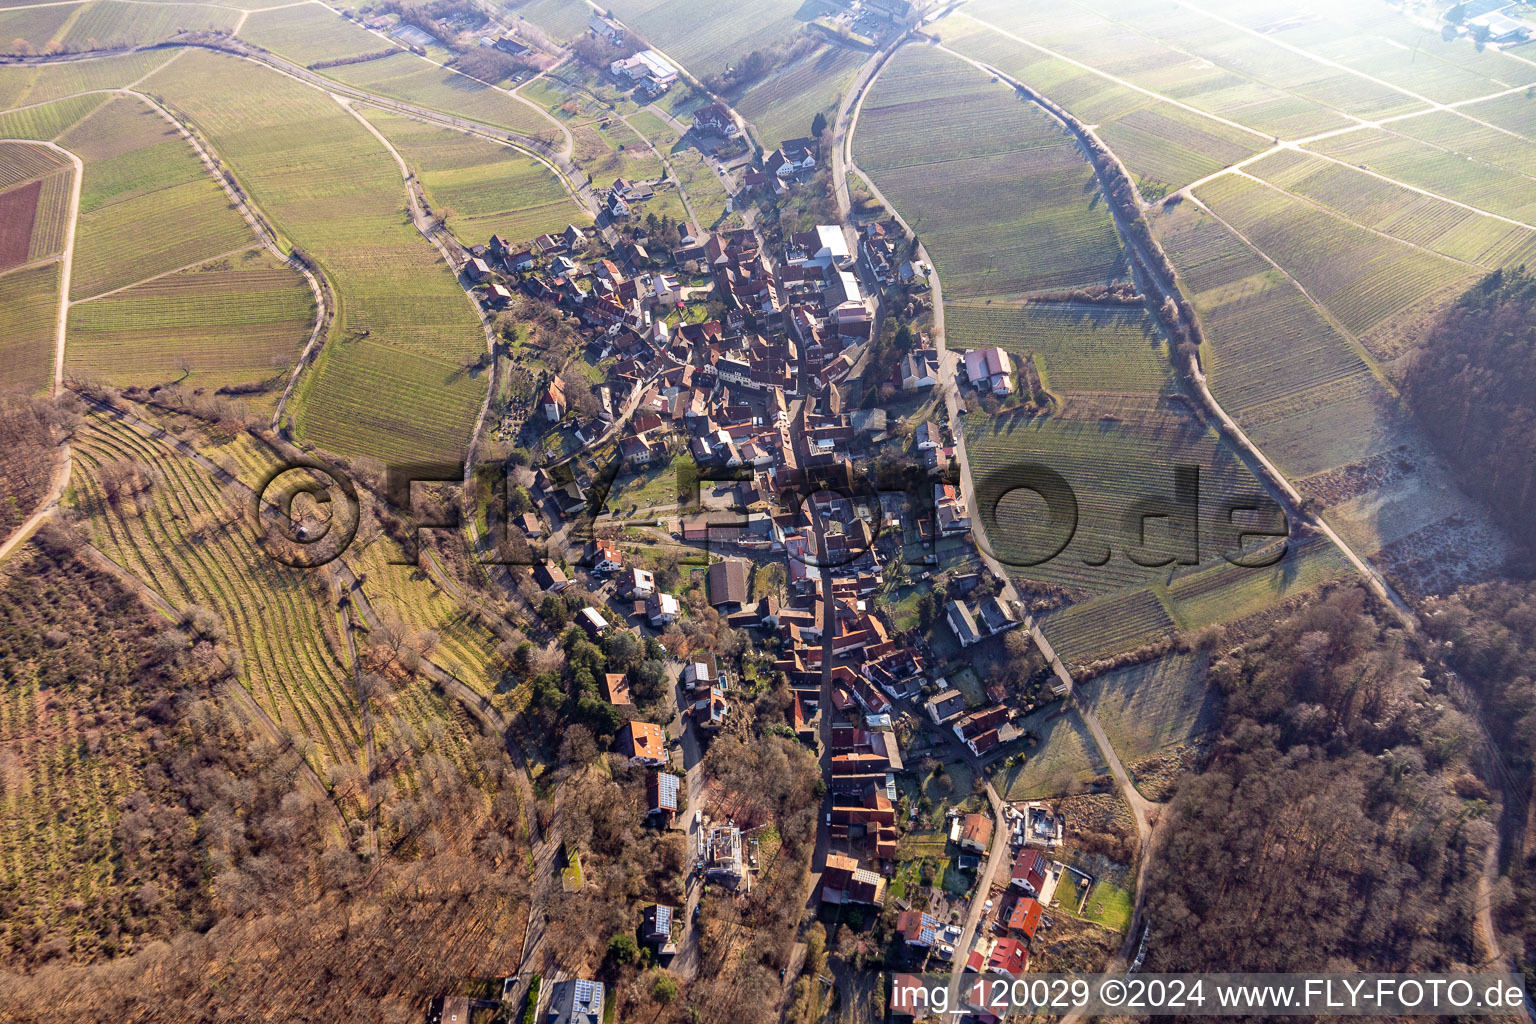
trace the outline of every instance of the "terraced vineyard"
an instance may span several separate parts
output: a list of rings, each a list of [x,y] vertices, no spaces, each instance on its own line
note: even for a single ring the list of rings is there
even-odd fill
[[[1259,487],[1231,450],[1172,401],[1158,406],[1148,401],[1100,418],[1089,408],[1074,416],[998,417],[975,413],[965,419],[966,446],[977,490],[978,511],[994,552],[1015,577],[1065,587],[1084,597],[1152,584],[1166,578],[1168,569],[1138,566],[1127,557],[1128,548],[1140,542],[1128,533],[1121,519],[1143,501],[1173,502],[1176,465],[1200,467],[1202,563],[1220,561],[1221,552],[1236,543],[1216,506],[1223,500],[1255,492]],[[1043,465],[1063,477],[1075,493],[1078,515],[1076,535],[1060,555],[1038,566],[1022,565],[1050,553],[1042,527],[1043,502],[1030,493],[1009,490],[1019,485],[1018,466]],[[1149,524],[1145,542],[1149,557],[1158,558],[1174,550],[1164,529]],[[1106,564],[1091,565],[1109,555]]]
[[[341,302],[325,353],[302,378],[295,405],[298,436],[331,451],[382,458],[459,459],[468,438],[486,384],[465,369],[484,354],[485,340],[469,301],[435,249],[404,220],[405,191],[396,164],[364,126],[321,92],[229,57],[191,50],[170,67],[152,76],[145,86],[163,93],[199,127],[282,235],[317,261]],[[250,75],[258,73],[261,89],[250,87]]]
[[[440,640],[431,658],[478,692],[491,699],[502,712],[515,715],[527,704],[530,687],[524,686],[500,693],[502,659],[497,655],[498,637],[489,629],[480,623],[417,566],[394,564],[402,559],[398,546],[383,536],[365,547],[347,552],[346,561],[359,575],[366,575],[368,597],[378,611],[395,613],[408,626],[418,631],[433,631]]]
[[[156,3],[148,6],[116,0],[89,0],[77,7],[67,8],[70,14],[61,31],[54,35],[52,42],[64,50],[110,49],[151,44],[170,38],[184,31],[232,31],[241,15],[232,8],[195,3]]]
[[[86,161],[71,285],[72,301],[119,288],[250,245],[253,233],[186,142],[160,115],[134,97],[115,99],[62,136],[59,143],[79,154]]]
[[[59,265],[55,262],[43,266],[13,271],[0,277],[0,309],[5,310],[6,328],[0,335],[0,388],[33,391],[42,389],[51,381],[59,301]]]
[[[1153,199],[1260,151],[1270,140],[1263,132],[1242,129],[1146,95],[994,31],[973,19],[957,17],[942,20],[935,26],[945,45],[971,58],[987,63],[1040,91],[1083,122],[1097,125],[1097,133],[1130,169],[1147,198]]]
[[[1426,121],[1421,131],[1443,140],[1440,145],[1381,130],[1362,130],[1314,143],[1306,147],[1353,165],[1361,165],[1405,183],[1529,224],[1536,224],[1536,191],[1531,174],[1532,165],[1523,161],[1536,151],[1536,147],[1505,135],[1499,136],[1501,149],[1493,159],[1487,150],[1489,143],[1483,129],[1467,121],[1468,129],[1451,122],[1434,122],[1416,118],[1402,123],[1405,131],[1412,131],[1420,120]],[[1444,145],[1459,145],[1464,137],[1479,155],[1475,158]]]
[[[91,415],[74,443],[76,502],[94,544],[180,609],[199,604],[217,613],[244,656],[240,678],[265,710],[287,730],[314,743],[307,756],[322,772],[334,765],[363,766],[361,719],[335,614],[324,609],[330,599],[324,576],[282,566],[259,549],[245,523],[244,492],[229,491],[165,443],[152,441],[100,413]],[[148,493],[111,500],[108,480],[120,478],[126,466],[159,479]]]
[[[1185,203],[1159,213],[1151,221],[1202,320],[1210,351],[1203,353],[1215,396],[1288,475],[1302,477],[1370,455],[1376,442],[1386,443],[1390,432],[1386,393],[1347,339],[1287,280],[1210,215]]]
[[[515,150],[468,135],[369,108],[364,115],[383,133],[417,174],[435,210],[452,209],[449,225],[464,245],[483,244],[492,233],[499,233],[514,243],[530,241],[541,233],[560,233],[569,223],[587,227],[592,219],[581,206],[571,199],[558,177],[546,165]]]
[[[1147,312],[1139,306],[1125,308],[1032,302],[1022,306],[950,304],[946,310],[946,331],[949,344],[962,350],[997,345],[1020,356],[1032,356],[1048,388],[1058,392],[1155,392],[1169,388],[1170,378],[1167,350]]]
[[[316,313],[312,293],[301,276],[260,249],[248,251],[150,281],[99,299],[73,305],[70,311],[67,367],[71,372],[110,383],[148,385],[183,379],[191,386],[213,388],[275,379],[291,366],[310,333]]]
[[[1089,167],[1071,136],[1005,85],[989,83],[985,75],[957,59],[929,49],[908,46],[892,57],[866,98],[854,137],[855,159],[924,240],[951,299],[1022,296],[1033,291],[1114,280],[1126,272],[1120,244]]]

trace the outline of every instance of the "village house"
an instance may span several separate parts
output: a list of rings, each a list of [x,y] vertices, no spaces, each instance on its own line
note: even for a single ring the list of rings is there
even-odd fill
[[[901,362],[901,381],[903,389],[909,391],[922,390],[936,386],[938,382],[938,363],[936,350],[928,349],[916,349],[909,352]]]
[[[646,615],[651,626],[655,628],[662,628],[677,621],[680,613],[680,604],[673,595],[658,591],[649,598],[646,603]]]
[[[962,647],[968,647],[980,641],[982,637],[978,631],[973,615],[967,607],[959,601],[951,600],[946,606],[946,619],[951,629]]]
[[[965,352],[964,362],[967,378],[971,384],[981,390],[990,390],[994,395],[1003,396],[1010,394],[1013,389],[1012,375],[1013,369],[1010,355],[999,346]]]
[[[641,721],[632,721],[623,724],[616,737],[616,749],[633,761],[652,767],[662,767],[666,762],[666,749],[664,733],[660,725]]]
[[[1012,867],[1010,885],[1031,896],[1038,897],[1043,891],[1049,865],[1045,855],[1038,849],[1025,847],[1018,855]]]
[[[978,855],[984,855],[989,847],[993,830],[993,820],[982,813],[968,813],[962,818],[958,843],[961,850]]]
[[[680,777],[669,772],[659,770],[651,773],[647,781],[647,791],[648,817],[662,819],[664,824],[669,823],[679,810],[680,799]]]
[[[601,982],[583,979],[573,979],[554,982],[551,986],[545,1024],[603,1024],[604,987]]]
[[[942,724],[963,714],[966,708],[964,696],[958,690],[951,688],[936,694],[926,702],[925,707],[935,724]]]
[[[707,586],[710,604],[723,613],[737,612],[747,602],[749,574],[752,564],[742,559],[726,559],[710,566],[707,576]]]
[[[645,908],[642,914],[641,937],[646,944],[653,947],[662,955],[672,954],[676,952],[676,947],[671,938],[671,934],[675,908],[660,904],[653,904]]]
[[[636,600],[648,600],[655,592],[655,582],[654,573],[649,570],[634,568],[627,575],[627,587],[630,597]]]
[[[533,574],[535,582],[543,591],[558,593],[566,589],[570,582],[567,576],[558,564],[542,563],[534,567]]]
[[[603,682],[605,697],[610,704],[617,706],[632,705],[628,677],[623,671],[618,673],[605,673]]]
[[[614,20],[594,11],[591,15],[588,22],[588,29],[597,37],[613,46],[621,46],[625,40],[626,34],[624,27]]]
[[[738,133],[738,128],[728,109],[717,102],[701,108],[693,113],[692,123],[694,130],[704,133],[732,136]]]
[[[590,640],[597,642],[609,627],[609,622],[593,607],[584,607],[575,615],[576,621],[587,634]]]

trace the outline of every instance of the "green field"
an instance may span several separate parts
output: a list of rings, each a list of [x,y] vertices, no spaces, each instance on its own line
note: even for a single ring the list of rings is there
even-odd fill
[[[733,104],[740,113],[756,126],[761,144],[771,150],[786,139],[809,136],[812,123],[817,113],[826,113],[829,124],[833,121],[838,100],[852,84],[855,74],[867,55],[859,51],[829,46],[819,49],[748,88]]]
[[[1390,399],[1351,343],[1296,287],[1215,219],[1186,202],[1153,216],[1152,225],[1180,276],[1181,285],[1199,313],[1208,343],[1203,355],[1216,397],[1289,476],[1302,477],[1366,457],[1394,441]]]
[[[1246,168],[1250,174],[1306,200],[1325,207],[1353,223],[1487,270],[1536,262],[1536,232],[1361,173],[1357,168],[1296,151],[1288,151],[1271,155]]]
[[[821,0],[758,0],[752,3],[740,3],[729,0],[614,0],[607,6],[613,15],[701,79],[717,74],[755,50],[768,51],[789,40],[807,24],[833,6]]]
[[[259,249],[131,287],[104,298],[74,305],[70,312],[67,367],[71,373],[116,384],[152,385],[185,378],[187,385],[211,388],[273,379],[291,365],[310,334],[315,314],[313,296],[300,275]]]
[[[0,316],[8,326],[0,336],[0,388],[33,391],[42,389],[51,381],[59,304],[59,264],[55,262],[43,266],[14,271],[0,276]]]
[[[555,127],[534,108],[503,91],[456,72],[445,69],[409,53],[402,52],[373,61],[325,69],[323,74],[340,82],[389,97],[458,115],[556,144],[559,140]]]
[[[1173,501],[1175,466],[1185,464],[1201,469],[1201,564],[1219,562],[1223,552],[1236,543],[1217,506],[1220,501],[1256,491],[1258,485],[1230,448],[1175,405],[1151,406],[1150,401],[1100,417],[1091,408],[1065,416],[1014,417],[971,414],[964,422],[967,451],[977,489],[977,505],[993,551],[1015,577],[1062,586],[1083,597],[1144,587],[1165,580],[1169,569],[1135,565],[1126,554],[1138,541],[1122,519],[1139,501]],[[1061,554],[1037,566],[1023,565],[1050,554],[1043,529],[1044,502],[1030,492],[1011,489],[1021,486],[1020,465],[1039,464],[1062,476],[1075,493],[1078,523],[1074,537]],[[1166,530],[1153,521],[1147,528],[1147,560],[1156,560],[1173,551]],[[1104,565],[1089,565],[1109,551],[1113,554]]]
[[[1219,710],[1218,695],[1205,684],[1206,657],[1198,654],[1178,654],[1108,673],[1077,688],[1077,699],[1097,716],[1120,759],[1129,764],[1166,749],[1177,747],[1214,730]]]
[[[1020,356],[1032,356],[1048,389],[1057,392],[1159,392],[1171,385],[1167,351],[1149,314],[1141,307],[1114,307],[1032,302],[1022,306],[947,304],[946,331],[950,345],[963,350],[997,345]]]
[[[1109,281],[1124,276],[1125,266],[1119,240],[1088,164],[1070,134],[1004,85],[988,83],[986,76],[960,61],[930,49],[907,46],[890,60],[866,98],[854,137],[854,154],[860,165],[924,241],[950,298],[1021,296],[1033,291]]]
[[[166,95],[197,125],[280,233],[318,263],[338,294],[340,309],[319,363],[304,374],[297,397],[296,427],[301,437],[334,452],[383,458],[460,458],[486,385],[466,370],[485,350],[484,335],[463,291],[434,248],[406,222],[404,188],[396,164],[363,125],[321,92],[224,56],[193,51],[151,79],[148,86]]]
[[[177,130],[139,100],[127,97],[112,101],[61,137],[62,146],[79,150],[86,161],[71,284],[71,300],[93,296],[250,245],[253,238],[249,227]]]
[[[389,139],[420,179],[434,210],[452,210],[449,226],[465,245],[483,244],[492,233],[500,233],[514,243],[529,241],[543,232],[558,233],[571,223],[584,227],[592,223],[589,214],[570,198],[558,177],[546,165],[511,148],[400,116],[369,109],[364,115]]]
[[[306,66],[317,62],[375,53],[397,45],[373,33],[317,4],[306,4],[255,13],[248,17],[239,32],[241,38]]]
[[[1344,329],[1358,338],[1440,290],[1460,290],[1480,273],[1477,269],[1371,232],[1247,176],[1234,173],[1196,189],[1196,197],[1295,280]]]
[[[140,46],[167,39],[183,31],[231,31],[240,16],[233,8],[195,3],[126,3],[119,0],[89,0],[85,3],[56,6],[44,6],[0,11],[0,38],[6,40],[6,50],[15,52],[78,51]]]
[[[1109,770],[1080,717],[1075,714],[1060,714],[1062,706],[1058,701],[1019,720],[1014,724],[1035,738],[1024,747],[1025,759],[1022,764],[995,769],[994,782],[1006,801],[1012,802],[1063,794],[1075,783],[1085,782]]]
[[[28,107],[0,115],[0,137],[50,141],[106,102],[110,97],[104,93],[96,93]]]
[[[109,57],[28,67],[22,66],[0,67],[0,109],[38,104],[88,91],[127,86],[152,70],[174,59],[179,51],[148,50]]]

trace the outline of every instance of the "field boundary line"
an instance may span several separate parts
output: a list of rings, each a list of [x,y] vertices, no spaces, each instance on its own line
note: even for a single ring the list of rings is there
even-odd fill
[[[67,100],[100,93],[123,94],[126,90],[119,87],[92,89],[63,95],[39,102],[22,104],[14,107],[0,109],[0,114],[6,114],[24,111],[38,108]],[[35,142],[39,140],[0,140],[1,141],[30,141]],[[72,125],[63,130],[60,135],[71,129]],[[90,116],[97,111],[92,110],[86,117]],[[12,10],[16,8],[6,8],[3,10]]]
[[[1489,211],[1451,198],[1424,188],[1410,184],[1369,169],[1350,163],[1333,156],[1308,149],[1300,151],[1339,165],[1360,173],[1386,182],[1435,200],[1463,209],[1472,213],[1498,220],[1513,226],[1536,232],[1535,225]],[[1502,173],[1511,174],[1526,178],[1531,177],[1520,172],[1499,168]],[[1472,158],[1453,150],[1442,150],[1472,161]],[[1474,161],[1485,166],[1491,166],[1482,161]],[[1412,140],[1412,136],[1401,136]]]
[[[230,251],[205,258],[104,292],[77,300],[71,300],[71,306],[96,301],[162,278],[175,275],[213,261],[227,258],[262,247],[257,241]]]
[[[1320,303],[1294,275],[1274,259],[1243,232],[1216,212],[1203,201],[1191,193],[1189,200],[1283,276],[1319,314],[1324,320],[1344,337],[1353,352],[1362,360],[1368,371],[1393,397],[1398,397],[1397,389],[1389,382],[1381,368],[1352,331],[1348,330],[1324,305]],[[1267,186],[1261,179],[1252,179]]]
[[[1530,142],[1536,141],[1518,133],[1481,120],[1463,112],[1450,105],[1433,99],[1287,42],[1267,35],[1201,7],[1189,0],[1173,0],[1176,5],[1195,12],[1211,20],[1329,68],[1349,74],[1431,106],[1434,111],[1446,111],[1507,135]]]
[[[381,131],[358,112],[348,99],[333,93],[331,97],[376,138],[394,160],[401,174],[413,226],[434,246],[442,257],[448,271],[459,285],[482,327],[486,342],[486,352],[490,358],[485,393],[466,451],[463,477],[467,483],[473,471],[475,453],[496,386],[496,338],[494,328],[484,309],[470,287],[466,286],[450,252],[439,236],[442,225],[433,223],[424,211],[417,192],[419,181],[399,152]]]
[[[253,245],[264,247],[277,259],[301,274],[309,285],[315,304],[315,320],[309,339],[295,358],[294,369],[274,412],[273,424],[275,428],[301,371],[311,360],[314,348],[331,316],[326,301],[327,289],[322,287],[314,271],[290,254],[283,252],[265,218],[246,197],[242,188],[238,193],[227,175],[219,168],[223,166],[192,130],[149,95],[127,88],[125,93],[136,97],[156,111],[181,134],[245,220],[253,235]],[[247,246],[235,251],[241,252],[253,247]]]
[[[0,278],[28,270],[40,268],[63,257],[59,253],[44,258],[8,268],[0,272]]]
[[[507,90],[425,56],[412,54],[427,63],[480,84],[492,90],[503,94],[537,112],[540,117],[554,125],[565,139],[561,154],[564,159],[570,160],[574,151],[574,138],[566,125],[536,103],[518,94],[518,89]],[[302,6],[306,3],[312,3],[328,11],[338,18],[343,18],[340,11],[321,0],[301,0],[300,3],[284,6]],[[399,41],[383,33],[365,26],[358,26],[393,45],[398,45]]]
[[[1116,84],[1210,120],[1267,140],[1273,140],[1276,136],[1195,107],[1141,86],[1017,35],[967,12],[962,10],[956,13],[995,33],[1025,45],[1047,55],[1104,78]],[[972,60],[946,47],[942,47],[950,52],[967,60]],[[981,62],[972,62],[979,66]]]
[[[1454,262],[1479,273],[1488,273],[1488,269],[1474,263],[1441,253],[1422,245],[1399,238],[1381,230],[1363,224],[1309,197],[1291,191],[1244,170],[1236,170],[1236,176],[1249,180],[1310,207],[1329,217],[1393,242],[1410,247],[1426,254]],[[1528,228],[1527,225],[1515,223],[1517,227]]]

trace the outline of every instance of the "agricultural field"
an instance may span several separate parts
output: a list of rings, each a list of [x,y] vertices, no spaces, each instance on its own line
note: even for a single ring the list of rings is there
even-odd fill
[[[254,13],[248,17],[238,33],[241,38],[303,65],[379,52],[397,44],[380,37],[318,4],[305,4]]]
[[[591,9],[567,0],[513,0],[508,5],[510,13],[533,24],[557,41],[566,42],[579,36],[586,31]]]
[[[139,100],[127,96],[112,101],[61,137],[61,143],[86,159],[71,285],[71,300],[94,296],[246,247],[253,241],[250,228],[177,130]]]
[[[217,614],[244,656],[239,676],[258,702],[283,728],[314,743],[307,756],[322,774],[334,766],[364,767],[362,716],[355,697],[345,645],[332,610],[325,576],[279,565],[258,547],[244,521],[247,513],[241,493],[224,488],[189,459],[102,414],[93,414],[77,435],[72,449],[76,460],[75,502],[92,543],[178,608],[199,604]],[[151,473],[159,480],[148,492],[136,494],[122,481]]]
[[[110,98],[109,94],[97,93],[26,107],[0,115],[0,137],[50,141],[98,108]]]
[[[1221,561],[1176,572],[1160,591],[1178,627],[1189,632],[1216,623],[1235,621],[1257,613],[1281,601],[1336,580],[1350,577],[1355,571],[1341,550],[1322,535],[1311,535],[1268,541],[1261,550],[1273,554],[1284,543],[1287,553],[1271,568],[1248,568]],[[1327,517],[1332,521],[1339,518],[1332,510]]]
[[[1288,476],[1303,477],[1365,457],[1392,444],[1391,399],[1348,339],[1289,281],[1213,217],[1189,203],[1181,203],[1152,216],[1151,223],[1179,274],[1183,289],[1199,313],[1206,334],[1207,350],[1202,354],[1215,396]]]
[[[191,51],[146,84],[165,95],[197,125],[286,242],[302,248],[328,278],[341,303],[324,353],[302,378],[296,397],[296,430],[301,439],[349,456],[460,459],[484,393],[485,380],[468,370],[485,352],[485,338],[469,301],[437,252],[404,219],[405,194],[398,167],[364,125],[319,91],[221,55]],[[259,73],[260,89],[251,87],[251,75]]]
[[[0,38],[7,40],[7,49],[19,52],[77,51],[140,46],[166,40],[184,31],[232,31],[240,15],[234,8],[196,3],[127,3],[120,0],[89,0],[80,4],[35,7],[0,11]],[[10,41],[20,39],[25,45],[18,45]]]
[[[151,385],[183,380],[188,386],[209,388],[274,381],[290,367],[309,336],[316,312],[312,294],[303,277],[262,250],[253,249],[70,307],[67,368],[72,374],[117,385]]]
[[[1484,210],[1530,224],[1536,224],[1536,183],[1529,160],[1536,151],[1536,145],[1497,132],[1497,147],[1490,153],[1492,143],[1476,123],[1466,122],[1466,128],[1449,121],[1432,121],[1426,117],[1397,122],[1404,134],[1371,128],[1308,144],[1307,148],[1350,164],[1362,166],[1402,182]],[[1416,129],[1434,142],[1411,136]],[[1465,144],[1470,152],[1455,148]]]
[[[885,67],[864,102],[853,140],[855,159],[924,241],[942,278],[947,298],[1020,297],[1034,291],[1111,281],[1125,275],[1125,262],[1116,231],[1097,189],[1093,172],[1069,134],[1007,86],[988,82],[985,75],[953,57],[928,49],[906,46]]]
[[[1236,454],[1174,401],[1149,401],[1107,410],[1069,406],[1072,414],[1035,417],[973,414],[964,419],[966,447],[977,490],[977,511],[994,553],[1017,578],[1064,587],[1081,599],[1143,587],[1166,580],[1170,569],[1139,566],[1126,553],[1143,542],[1122,521],[1140,503],[1158,504],[1163,512],[1172,514],[1176,466],[1188,465],[1200,468],[1200,563],[1221,562],[1221,553],[1235,546],[1236,539],[1219,506],[1223,501],[1258,492],[1258,485]],[[1040,464],[1062,476],[1075,494],[1078,522],[1076,533],[1060,554],[1032,567],[1024,564],[1047,557],[1054,546],[1041,528],[1046,507],[1039,497],[1021,489],[1018,466]],[[1176,551],[1170,535],[1154,521],[1147,526],[1143,561],[1159,560]]]
[[[1093,599],[1051,614],[1041,621],[1040,628],[1058,655],[1070,666],[1080,666],[1166,639],[1177,625],[1153,588],[1123,591]]]
[[[867,55],[859,51],[827,45],[775,72],[734,99],[733,106],[756,127],[761,144],[771,150],[787,139],[808,136],[816,113],[826,113],[829,124],[834,120],[836,107]]]
[[[33,391],[41,390],[51,381],[59,304],[59,264],[54,262],[37,267],[15,270],[0,276],[0,313],[6,324],[5,332],[0,332],[0,388]]]
[[[1219,696],[1205,684],[1206,656],[1197,654],[1173,654],[1156,660],[1107,673],[1077,688],[1076,698],[1098,717],[1112,746],[1122,760],[1130,764],[1167,749],[1178,747],[1215,729],[1219,707]]]
[[[1536,260],[1536,231],[1466,209],[1389,182],[1360,173],[1358,169],[1298,151],[1284,151],[1258,161],[1246,168],[1246,172],[1308,201],[1323,206],[1358,225],[1488,270],[1525,264]]]
[[[558,143],[556,127],[535,108],[500,89],[403,52],[373,61],[324,69],[325,76],[355,87],[445,112],[459,115],[552,143]]]
[[[238,484],[217,479],[192,459],[104,414],[91,413],[73,448],[77,464],[75,500],[93,544],[180,610],[195,606],[212,611],[242,655],[237,671],[243,685],[278,725],[295,736],[310,763],[332,787],[341,806],[360,814],[365,794],[376,802],[388,795],[369,788],[370,778],[390,780],[396,793],[414,790],[417,759],[430,751],[465,767],[473,763],[470,748],[476,730],[461,710],[438,695],[420,677],[394,678],[370,698],[370,715],[359,706],[354,666],[346,638],[347,620],[328,575],[279,565],[256,544],[246,520],[250,492]],[[238,443],[259,447],[257,440],[247,437]],[[357,647],[369,643],[365,632]]]
[[[1373,233],[1245,175],[1232,174],[1197,188],[1195,196],[1263,255],[1276,263],[1349,334],[1358,337],[1441,291],[1460,291],[1479,274],[1479,269]]]
[[[999,346],[1020,357],[1031,357],[1047,388],[1054,392],[1160,392],[1171,384],[1167,348],[1148,313],[1140,306],[1110,307],[1081,304],[1031,302],[1021,306],[948,303],[946,310],[946,332],[950,346],[961,349]]]
[[[438,212],[453,211],[447,223],[464,245],[482,244],[495,232],[515,243],[526,242],[545,232],[558,233],[571,223],[584,227],[592,223],[589,214],[570,197],[560,179],[546,165],[515,150],[473,136],[368,108],[362,112],[392,143],[419,178],[433,208]]]
[[[128,87],[152,71],[174,60],[181,51],[145,50],[115,56],[35,66],[0,66],[0,108],[8,109],[25,105],[35,105],[95,90]]]
[[[1063,714],[1064,705],[1058,702],[1048,705],[1014,723],[1031,738],[1024,748],[1023,764],[995,769],[994,784],[1006,801],[1013,802],[1063,794],[1075,784],[1086,782],[1108,770],[1095,743],[1077,714]]]
[[[776,47],[787,43],[810,22],[833,7],[824,0],[759,0],[753,3],[737,3],[726,0],[614,0],[608,8],[614,16],[702,80],[720,73],[754,51],[771,52]]]
[[[74,175],[73,168],[57,153],[47,148],[16,143],[0,143],[0,272],[59,254],[62,250],[67,229],[69,201]]]

